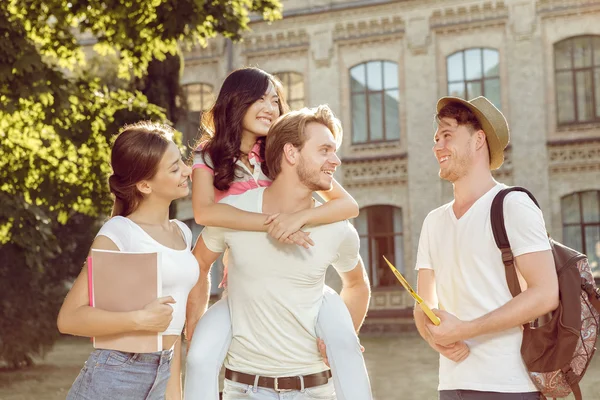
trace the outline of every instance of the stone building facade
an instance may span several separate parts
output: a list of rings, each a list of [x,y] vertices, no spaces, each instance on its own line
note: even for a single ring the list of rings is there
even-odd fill
[[[373,296],[365,330],[382,332],[403,329],[412,302],[382,262],[382,254],[392,260],[412,283],[417,279],[413,270],[421,224],[429,211],[452,199],[452,186],[439,180],[437,164],[431,152],[436,100],[448,94],[471,98],[484,93],[504,112],[512,131],[505,164],[493,174],[504,183],[526,186],[538,197],[550,235],[587,253],[599,278],[600,242],[600,0],[510,0],[500,1],[418,0],[284,0],[284,19],[271,23],[256,20],[242,42],[233,44],[222,38],[211,40],[206,48],[195,48],[185,53],[185,67],[182,82],[187,91],[190,114],[187,126],[181,126],[189,143],[197,131],[198,116],[212,101],[228,71],[241,66],[257,66],[280,77],[293,107],[329,104],[345,126],[345,137],[340,152],[343,163],[336,177],[357,200],[362,211],[355,224],[361,236],[362,252],[373,286]],[[192,219],[191,206],[188,199],[178,206],[179,219]]]

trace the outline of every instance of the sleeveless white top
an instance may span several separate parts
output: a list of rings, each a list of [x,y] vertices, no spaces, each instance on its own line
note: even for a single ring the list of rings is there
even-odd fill
[[[185,239],[186,248],[182,250],[173,249],[161,244],[154,239],[138,225],[126,217],[116,216],[108,220],[98,232],[97,236],[104,236],[113,241],[120,251],[129,252],[156,252],[161,253],[162,296],[172,296],[177,303],[171,305],[174,309],[172,321],[163,335],[180,335],[184,325],[186,313],[186,305],[189,292],[197,283],[199,276],[199,265],[191,252],[192,232],[183,222],[176,220],[170,220],[177,224]]]

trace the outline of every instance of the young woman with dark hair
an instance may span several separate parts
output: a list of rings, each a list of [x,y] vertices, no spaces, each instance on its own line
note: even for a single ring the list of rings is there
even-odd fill
[[[300,245],[308,248],[314,244],[308,235],[300,229],[305,225],[327,224],[352,218],[358,216],[358,204],[335,180],[331,192],[318,192],[328,202],[322,206],[289,215],[268,215],[243,211],[219,202],[224,197],[243,193],[247,190],[272,184],[268,169],[264,163],[264,139],[275,120],[288,111],[279,81],[269,74],[257,68],[242,68],[233,72],[225,79],[215,104],[203,117],[202,128],[205,133],[194,154],[192,198],[195,220],[199,225],[222,227],[236,230],[265,231],[275,239],[291,245]],[[231,341],[232,330],[227,299],[224,298],[211,307],[204,315],[193,332],[185,332],[191,343],[187,358],[185,393],[186,400],[218,400],[218,376]],[[338,329],[335,322],[344,317],[350,318],[343,300],[331,289],[327,288],[317,323],[318,331],[326,333],[327,343],[318,342],[322,351],[330,361],[337,395],[340,400],[360,399],[371,400],[370,386],[356,333],[351,330],[345,331]],[[201,271],[200,281],[194,290],[204,294],[203,303],[198,309],[205,309],[208,302],[208,271]],[[201,315],[188,316],[188,321],[196,322]]]
[[[102,226],[92,245],[92,249],[132,252],[157,252],[161,253],[162,297],[150,303],[140,310],[129,312],[111,312],[92,307],[89,303],[86,264],[70,290],[60,310],[57,323],[60,332],[80,336],[94,337],[138,331],[160,332],[163,336],[163,351],[152,353],[129,353],[113,350],[96,349],[92,352],[67,395],[67,400],[86,399],[102,400],[127,399],[181,399],[181,348],[179,340],[185,320],[187,296],[199,277],[198,264],[191,252],[192,233],[186,225],[177,220],[169,220],[169,207],[172,201],[189,195],[188,180],[192,170],[182,161],[179,149],[172,140],[173,130],[168,126],[147,122],[127,126],[119,133],[112,148],[111,161],[113,172],[109,179],[110,190],[114,196],[114,204],[111,218]]]

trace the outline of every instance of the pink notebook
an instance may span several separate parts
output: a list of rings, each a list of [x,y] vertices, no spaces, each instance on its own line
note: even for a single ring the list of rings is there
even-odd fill
[[[88,285],[90,306],[109,311],[122,312],[138,310],[162,295],[162,283],[160,271],[160,253],[133,253],[116,251],[92,250],[92,255],[88,259]],[[154,332],[131,332],[131,333],[94,337],[93,342],[95,348],[108,349],[134,353],[143,353],[156,352],[162,350],[162,334]]]

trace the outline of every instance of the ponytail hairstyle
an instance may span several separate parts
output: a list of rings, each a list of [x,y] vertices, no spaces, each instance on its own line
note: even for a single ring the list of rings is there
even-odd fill
[[[174,130],[166,125],[147,121],[143,121],[124,126],[119,133],[113,145],[111,155],[111,164],[113,172],[108,179],[110,191],[114,196],[114,203],[111,216],[127,216],[136,210],[145,196],[138,190],[136,185],[141,181],[153,178],[157,172],[158,166],[168,147],[173,141]]]
[[[214,187],[218,190],[228,190],[234,178],[236,167],[235,163],[241,154],[240,150],[243,130],[242,124],[245,114],[250,106],[264,95],[271,82],[279,98],[279,111],[281,116],[288,111],[281,83],[270,74],[260,69],[252,67],[238,69],[230,73],[224,81],[214,105],[209,111],[203,114],[201,125],[203,135],[195,147],[203,156],[208,155],[212,163],[214,174]],[[264,149],[264,138],[259,139],[261,149]]]

